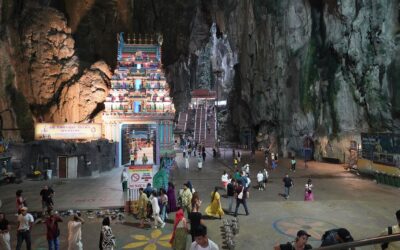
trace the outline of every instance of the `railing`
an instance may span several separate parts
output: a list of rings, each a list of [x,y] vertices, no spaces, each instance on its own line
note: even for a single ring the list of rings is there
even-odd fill
[[[380,244],[388,242],[400,241],[400,234],[398,233],[399,234],[394,234],[390,235],[368,238],[351,242],[342,243],[330,246],[321,247],[316,249],[322,250],[326,250],[351,249],[355,249],[355,247],[367,246]]]

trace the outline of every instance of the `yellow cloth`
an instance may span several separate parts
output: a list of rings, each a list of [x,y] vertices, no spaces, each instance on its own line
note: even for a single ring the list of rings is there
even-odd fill
[[[205,212],[208,216],[221,217],[224,215],[224,212],[221,205],[220,198],[220,194],[217,192],[216,192],[213,200],[210,205],[206,208]],[[211,199],[212,197],[214,192],[211,193]]]

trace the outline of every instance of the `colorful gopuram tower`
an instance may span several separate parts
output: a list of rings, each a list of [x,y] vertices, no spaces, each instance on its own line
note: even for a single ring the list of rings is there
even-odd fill
[[[106,139],[117,142],[117,166],[126,165],[163,165],[167,167],[172,163],[172,159],[175,155],[174,147],[173,126],[175,111],[169,92],[169,88],[162,67],[161,56],[162,36],[158,36],[156,40],[154,36],[128,36],[125,40],[122,32],[118,36],[118,63],[111,80],[111,87],[105,103],[105,109],[103,115],[103,132]]]

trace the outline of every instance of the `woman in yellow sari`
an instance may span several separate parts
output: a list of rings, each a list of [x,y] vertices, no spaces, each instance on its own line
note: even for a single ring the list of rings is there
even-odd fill
[[[211,204],[206,208],[205,213],[209,216],[219,217],[221,220],[221,218],[224,214],[224,212],[222,208],[220,198],[220,194],[217,192],[218,188],[219,187],[215,187],[214,191],[211,194]]]

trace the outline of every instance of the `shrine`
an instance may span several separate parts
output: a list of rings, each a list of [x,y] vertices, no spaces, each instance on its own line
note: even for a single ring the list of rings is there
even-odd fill
[[[163,71],[161,58],[162,54],[161,48],[163,41],[162,35],[157,36],[157,41],[151,36],[129,36],[125,40],[122,32],[118,36],[118,63],[111,80],[111,88],[105,102],[105,109],[103,115],[103,132],[106,139],[116,142],[116,166],[129,165],[170,165],[175,154],[174,148],[173,125],[175,110],[169,92],[169,88]]]

